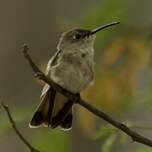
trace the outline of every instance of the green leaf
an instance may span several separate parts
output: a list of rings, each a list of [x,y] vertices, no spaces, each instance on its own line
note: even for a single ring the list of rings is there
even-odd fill
[[[125,144],[127,141],[128,136],[123,132],[121,130],[119,133],[119,140],[121,144]]]
[[[110,135],[105,141],[101,148],[101,152],[111,152],[113,146],[117,138],[117,134],[115,133],[114,133]]]
[[[103,138],[109,135],[110,134],[115,132],[116,130],[116,128],[107,126],[103,127],[101,127],[99,131],[95,134],[94,138],[95,140],[98,139]]]

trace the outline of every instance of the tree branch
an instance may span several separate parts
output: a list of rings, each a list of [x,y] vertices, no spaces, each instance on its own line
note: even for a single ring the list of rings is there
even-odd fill
[[[23,53],[25,58],[26,58],[30,65],[36,76],[37,77],[41,80],[42,80],[48,84],[52,87],[57,91],[61,93],[65,96],[71,100],[77,101],[74,103],[76,103],[87,109],[87,110],[91,112],[95,115],[106,121],[117,128],[123,131],[123,132],[131,137],[133,141],[135,141],[139,143],[141,143],[148,146],[152,147],[152,140],[151,140],[147,138],[142,136],[136,132],[132,130],[124,124],[119,122],[115,120],[111,117],[97,108],[91,105],[85,101],[79,96],[76,95],[78,94],[74,94],[68,91],[61,87],[57,84],[54,82],[49,78],[41,71],[40,70],[33,61],[28,53],[28,49],[27,45],[24,45],[23,48]]]
[[[25,139],[16,126],[16,125],[11,115],[11,113],[8,106],[3,103],[1,103],[1,105],[5,110],[9,119],[10,123],[11,123],[12,127],[18,136],[21,140],[21,142],[22,140],[24,144],[29,148],[31,152],[41,152],[36,149]]]

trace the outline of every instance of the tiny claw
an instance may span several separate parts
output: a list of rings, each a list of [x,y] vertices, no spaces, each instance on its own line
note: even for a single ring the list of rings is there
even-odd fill
[[[78,103],[78,102],[81,98],[80,93],[76,93],[76,95],[74,99],[74,102],[77,103]]]

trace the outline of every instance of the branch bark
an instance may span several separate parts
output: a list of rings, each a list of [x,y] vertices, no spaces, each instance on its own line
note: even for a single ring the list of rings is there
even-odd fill
[[[24,45],[23,48],[23,53],[25,58],[26,58],[35,74],[35,76],[39,78],[41,80],[45,82],[55,89],[57,91],[61,93],[65,96],[71,100],[76,101],[75,103],[80,105],[85,108],[89,111],[93,113],[95,115],[102,119],[103,119],[112,125],[121,130],[126,134],[131,137],[134,142],[136,142],[152,147],[152,140],[149,139],[139,134],[128,127],[126,125],[115,120],[111,117],[97,108],[91,105],[76,94],[74,94],[65,89],[61,87],[57,84],[54,82],[49,78],[41,71],[40,70],[33,61],[29,54],[28,53],[28,49],[29,49],[27,45]]]
[[[1,105],[5,110],[9,119],[10,123],[11,123],[12,127],[18,136],[21,140],[21,142],[22,140],[24,144],[29,148],[31,152],[40,152],[40,151],[36,149],[25,139],[16,126],[16,125],[13,119],[10,111],[8,106],[3,103],[1,103]]]

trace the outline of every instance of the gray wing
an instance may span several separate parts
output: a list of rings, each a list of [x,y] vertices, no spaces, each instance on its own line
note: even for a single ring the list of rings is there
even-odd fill
[[[58,63],[59,55],[61,52],[61,50],[57,50],[55,54],[49,61],[47,65],[46,72],[47,77],[50,73],[50,70],[52,66],[54,66]],[[47,94],[45,93],[49,90],[50,86],[47,84],[45,84],[42,91],[41,96],[41,97],[45,94]]]
[[[49,61],[47,65],[46,71],[46,75],[49,75],[50,70],[52,66],[56,65],[58,63],[59,55],[61,52],[61,50],[57,50],[55,54]]]

